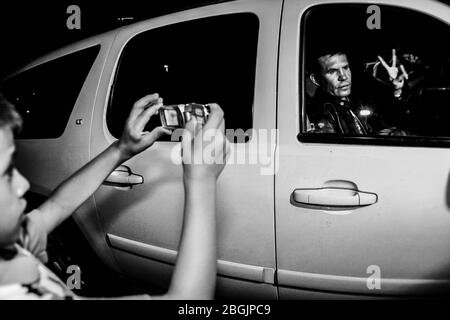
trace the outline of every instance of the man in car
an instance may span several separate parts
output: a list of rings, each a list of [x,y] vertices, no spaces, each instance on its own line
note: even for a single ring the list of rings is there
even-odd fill
[[[78,299],[44,264],[47,260],[46,249],[46,238],[48,234],[75,211],[84,201],[90,197],[109,174],[120,164],[150,147],[160,135],[172,133],[168,130],[159,126],[150,132],[143,131],[147,122],[162,107],[162,99],[156,94],[151,94],[135,102],[121,137],[60,185],[41,206],[25,215],[26,202],[24,196],[30,185],[14,166],[13,158],[15,150],[14,133],[21,127],[21,119],[11,104],[0,95],[0,299]],[[184,221],[177,260],[169,290],[166,295],[151,297],[158,299],[211,299],[214,295],[216,271],[215,194],[216,181],[224,167],[227,149],[216,148],[214,161],[192,163],[192,159],[204,159],[203,154],[208,144],[194,142],[208,140],[207,135],[213,133],[214,143],[220,146],[225,147],[223,110],[216,104],[210,104],[211,112],[208,120],[202,129],[198,126],[194,117],[187,123],[182,142],[183,175],[185,194]],[[151,298],[147,295],[124,298],[143,299]]]
[[[406,100],[404,89],[408,75],[402,64],[398,65],[395,48],[392,52],[392,62],[390,66],[381,56],[378,56],[379,63],[388,74],[390,83],[390,97],[384,101],[383,112],[379,107],[376,101],[353,94],[353,81],[351,68],[346,54],[341,51],[330,51],[316,55],[312,62],[312,69],[310,75],[310,79],[318,88],[312,100],[307,103],[307,114],[309,118],[310,126],[309,131],[323,133],[334,133],[350,135],[385,134],[404,135],[405,133],[390,124],[385,123],[386,118],[395,119],[402,109],[402,102]],[[385,104],[390,105],[387,109]]]

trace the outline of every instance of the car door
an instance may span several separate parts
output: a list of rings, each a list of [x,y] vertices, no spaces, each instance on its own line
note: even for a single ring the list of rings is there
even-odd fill
[[[218,180],[217,203],[219,260],[218,265],[219,280],[218,291],[219,295],[276,299],[275,273],[274,198],[273,171],[269,164],[249,163],[249,157],[259,158],[259,150],[250,147],[259,138],[252,130],[275,128],[276,80],[278,35],[282,1],[254,1],[236,1],[193,9],[138,23],[122,29],[118,34],[110,52],[110,58],[106,65],[94,113],[95,124],[92,128],[91,153],[93,157],[120,136],[126,118],[133,103],[146,94],[157,92],[163,97],[166,104],[218,102],[225,111],[227,136],[233,145],[229,163]],[[158,291],[167,288],[175,261],[183,218],[184,194],[177,138],[173,141],[166,137],[141,154],[128,161],[113,173],[95,194],[96,205],[105,236],[123,273]],[[150,122],[148,129],[161,124],[156,115]],[[275,148],[274,142],[269,149],[264,149],[265,154],[273,155]]]
[[[450,275],[450,210],[449,181],[450,161],[448,120],[450,116],[448,105],[450,97],[449,50],[442,47],[442,41],[450,35],[450,10],[448,6],[432,1],[381,1],[377,3],[334,1],[286,0],[283,11],[281,34],[277,125],[279,132],[279,144],[277,151],[279,166],[275,181],[277,271],[280,299],[309,297],[327,298],[424,295],[448,292]],[[352,91],[363,82],[358,82],[365,74],[382,83],[382,78],[377,72],[368,74],[364,67],[377,64],[377,55],[381,55],[391,65],[392,49],[397,47],[398,58],[410,75],[405,85],[416,95],[411,104],[412,119],[393,119],[404,125],[404,135],[385,136],[373,133],[365,136],[313,132],[305,104],[318,88],[309,81],[310,67],[308,57],[331,43],[346,51],[352,73]],[[374,86],[365,88],[372,91]]]

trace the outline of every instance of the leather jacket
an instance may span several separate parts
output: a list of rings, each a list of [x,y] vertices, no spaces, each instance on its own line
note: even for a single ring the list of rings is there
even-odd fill
[[[368,135],[372,134],[399,135],[406,135],[406,132],[398,129],[401,125],[402,115],[404,112],[403,104],[404,98],[397,99],[392,96],[387,103],[386,100],[381,103],[371,99],[362,99],[353,95],[343,98],[332,96],[319,89],[310,102],[306,104],[306,111],[309,118],[310,125],[308,129],[309,132],[326,133],[336,133],[346,135]]]

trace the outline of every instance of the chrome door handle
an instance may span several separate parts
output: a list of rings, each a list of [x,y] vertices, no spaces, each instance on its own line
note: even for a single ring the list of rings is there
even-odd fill
[[[108,185],[122,187],[130,187],[139,184],[143,184],[144,181],[143,176],[133,173],[129,167],[122,165],[117,168],[104,180],[103,184]]]
[[[376,203],[378,200],[377,194],[369,192],[365,192],[352,189],[327,187],[329,188],[315,188],[295,189],[292,195],[292,200],[296,203],[310,206],[331,207],[335,207],[339,208],[346,207],[358,207],[371,205]]]

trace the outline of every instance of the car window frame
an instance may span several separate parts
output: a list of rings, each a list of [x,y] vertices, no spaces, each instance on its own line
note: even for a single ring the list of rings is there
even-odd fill
[[[306,48],[305,44],[306,32],[306,22],[308,13],[312,10],[322,7],[328,7],[331,5],[358,5],[363,6],[369,4],[360,2],[342,3],[331,3],[314,5],[310,7],[301,14],[300,21],[300,35],[299,39],[300,43],[298,62],[300,67],[298,71],[299,89],[299,106],[300,108],[297,138],[299,143],[309,143],[330,144],[388,146],[401,147],[420,147],[443,148],[450,148],[450,137],[403,136],[381,136],[367,135],[363,136],[359,135],[344,135],[333,133],[309,133],[305,131],[307,127],[306,106],[306,101],[305,97],[306,85],[304,80],[306,75]],[[420,11],[413,8],[393,5],[382,3],[383,6],[395,8],[399,10],[406,10],[413,11],[421,15],[425,15],[444,24],[450,29],[450,21],[444,21],[426,12]]]
[[[216,14],[164,24],[153,28],[142,30],[128,38],[123,44],[118,55],[109,87],[105,116],[105,128],[114,139],[120,138],[114,134],[110,124],[108,121],[110,116],[109,114],[113,107],[113,101],[117,84],[117,80],[121,69],[127,46],[134,38],[148,32],[180,24],[187,23],[199,20],[210,19],[216,17],[220,17],[245,14],[254,16],[257,20],[255,47],[255,61],[252,92],[252,102],[248,109],[251,114],[251,127],[245,130],[244,131],[245,135],[242,142],[240,137],[238,141],[228,141],[231,143],[242,143],[246,144],[251,141],[255,130],[255,116],[254,103],[256,95],[255,89],[256,85],[257,75],[258,46],[259,42],[261,24],[260,17],[254,11],[239,11],[235,12],[232,12],[220,14]],[[174,141],[157,140],[158,142],[178,142]],[[240,128],[232,130],[241,130]]]
[[[30,73],[35,73],[43,68],[48,70],[48,65],[52,65],[52,69],[55,63],[68,58],[73,58],[73,56],[82,53],[86,55],[88,51],[91,51],[90,63],[88,67],[86,67],[86,72],[81,81],[76,96],[65,114],[64,126],[61,121],[61,127],[60,131],[54,131],[51,136],[27,136],[23,137],[20,133],[15,139],[20,140],[49,140],[61,138],[65,133],[69,124],[70,119],[76,107],[77,102],[89,76],[100,54],[102,47],[100,43],[77,49],[34,65],[21,70],[9,76],[2,80],[1,85],[2,87],[11,80],[14,80],[18,77],[27,76],[28,79]],[[70,75],[70,73],[66,73],[64,74]],[[26,127],[30,127],[29,123]],[[36,125],[30,124],[34,127]],[[22,119],[25,118],[21,115]]]

